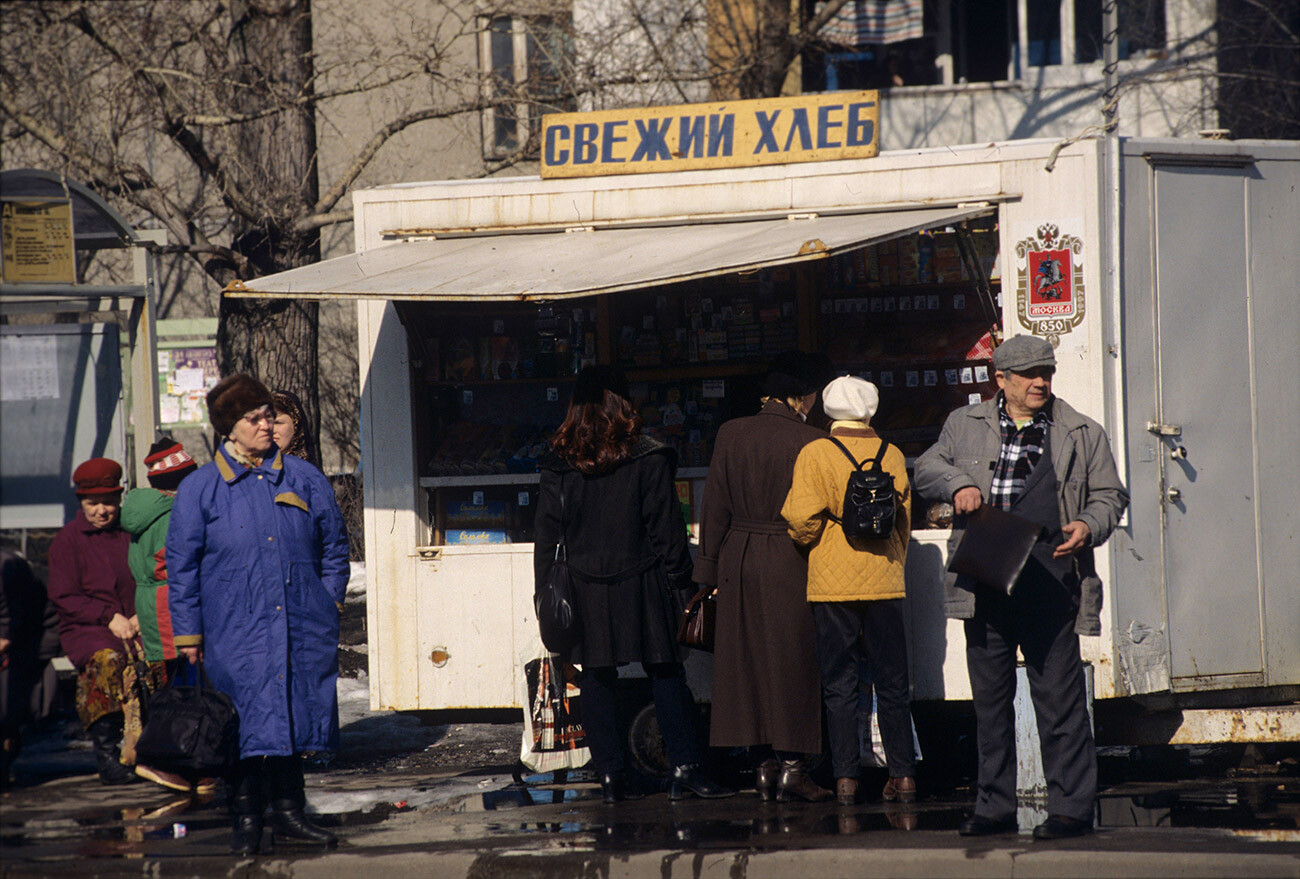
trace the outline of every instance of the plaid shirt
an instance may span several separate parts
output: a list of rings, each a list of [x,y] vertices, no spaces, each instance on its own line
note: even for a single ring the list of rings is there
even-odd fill
[[[1028,477],[1042,456],[1047,428],[1053,423],[1050,416],[1051,403],[1036,412],[1032,420],[1022,428],[1018,428],[1006,411],[1004,394],[998,392],[998,408],[1001,431],[1001,448],[999,458],[995,464],[988,502],[995,508],[1009,510],[1023,490]]]

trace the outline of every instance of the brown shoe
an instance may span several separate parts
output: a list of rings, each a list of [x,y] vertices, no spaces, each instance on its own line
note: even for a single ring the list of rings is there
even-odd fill
[[[776,797],[779,802],[788,802],[796,797],[811,803],[829,800],[832,796],[831,792],[817,785],[808,774],[804,760],[781,760],[781,773],[778,781]]]
[[[858,778],[845,777],[836,779],[836,800],[839,805],[849,806],[856,805],[858,789]]]
[[[882,797],[884,801],[909,803],[915,801],[917,794],[916,780],[908,775],[903,777],[890,777],[882,790]]]

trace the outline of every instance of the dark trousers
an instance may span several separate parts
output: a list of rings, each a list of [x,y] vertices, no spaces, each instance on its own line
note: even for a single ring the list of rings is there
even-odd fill
[[[1042,761],[1048,785],[1048,813],[1091,822],[1097,785],[1096,753],[1086,706],[1085,679],[1074,624],[1078,606],[1063,586],[1031,562],[1010,598],[980,594],[975,617],[965,622],[968,667],[977,722],[978,770],[976,813],[998,821],[1014,817],[1016,805],[1015,704],[1017,646],[1023,652],[1041,745]]]
[[[579,681],[582,724],[592,756],[592,768],[602,774],[620,772],[626,768],[625,731],[618,722],[616,695],[617,669],[612,667],[583,668]],[[678,663],[646,664],[645,669],[650,679],[657,720],[670,764],[676,766],[700,762],[701,752],[694,719],[695,707],[694,698],[687,684],[683,667]]]
[[[860,772],[859,703],[859,660],[864,657],[877,695],[878,719],[890,777],[914,776],[915,767],[909,699],[910,693],[902,599],[842,602],[811,602],[816,636],[816,652],[821,673],[833,769],[836,778],[856,778]]]

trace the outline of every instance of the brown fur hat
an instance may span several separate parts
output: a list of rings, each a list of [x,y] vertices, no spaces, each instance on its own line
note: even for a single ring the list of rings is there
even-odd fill
[[[206,398],[209,420],[218,436],[228,437],[237,421],[250,411],[273,404],[271,393],[260,381],[246,374],[234,374],[223,379],[209,391]]]

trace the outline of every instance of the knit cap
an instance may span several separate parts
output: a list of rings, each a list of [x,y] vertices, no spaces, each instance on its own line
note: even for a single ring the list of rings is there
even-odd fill
[[[182,444],[169,437],[165,436],[152,444],[144,461],[147,468],[147,478],[153,488],[163,491],[174,491],[185,477],[197,469],[197,464],[185,450]]]

